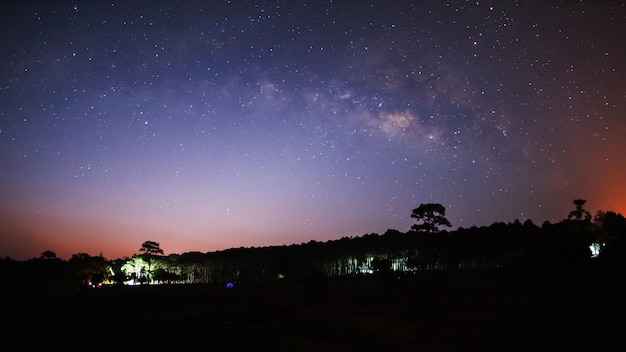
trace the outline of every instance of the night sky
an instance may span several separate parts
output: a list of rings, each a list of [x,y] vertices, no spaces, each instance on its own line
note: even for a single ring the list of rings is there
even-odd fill
[[[620,1],[379,1],[232,1],[4,1],[0,6],[0,256],[28,260],[49,249],[65,260],[75,253],[100,254],[112,260],[137,253],[144,240],[158,241],[166,254],[323,241],[395,229],[406,232],[415,221],[409,215],[420,203],[442,203],[454,228],[530,219],[536,224],[562,221],[574,207],[573,199],[584,198],[589,212],[612,210],[626,215],[626,5]]]

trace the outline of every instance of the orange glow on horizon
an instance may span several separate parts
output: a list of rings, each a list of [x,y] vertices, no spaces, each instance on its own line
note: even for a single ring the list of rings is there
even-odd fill
[[[589,209],[594,215],[596,211],[604,211],[602,212],[610,211],[624,215],[626,215],[626,183],[614,177],[613,179],[603,180],[603,182],[599,182],[601,188],[597,193],[593,202],[596,206],[595,209]]]

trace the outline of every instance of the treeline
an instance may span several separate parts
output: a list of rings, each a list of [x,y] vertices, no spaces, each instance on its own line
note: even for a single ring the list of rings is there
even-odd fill
[[[597,213],[593,218],[584,212],[572,212],[567,219],[555,224],[546,222],[539,227],[529,220],[523,223],[516,221],[509,223],[498,222],[489,226],[462,228],[452,231],[441,231],[431,226],[428,231],[412,230],[406,233],[391,229],[381,235],[372,233],[357,237],[346,237],[325,242],[311,241],[307,243],[279,246],[239,248],[204,253],[198,252],[164,255],[157,242],[146,241],[139,252],[131,258],[107,260],[102,256],[90,256],[83,253],[75,254],[67,262],[56,257],[53,251],[45,251],[40,257],[21,262],[6,258],[0,262],[0,276],[3,281],[17,284],[57,286],[94,286],[101,283],[116,284],[176,283],[181,284],[220,284],[228,282],[250,283],[286,279],[298,280],[314,277],[333,277],[393,273],[408,273],[437,270],[531,270],[548,266],[571,267],[591,264],[623,267],[626,262],[626,219],[620,214],[610,211]],[[417,229],[429,227],[419,225]]]
[[[296,245],[252,248],[238,248],[206,253],[194,252],[158,257],[153,279],[159,280],[164,273],[175,273],[175,282],[195,283],[254,282],[273,280],[280,278],[303,279],[313,276],[333,277],[394,272],[409,272],[436,270],[531,270],[548,266],[581,266],[590,264],[592,260],[607,265],[621,265],[625,254],[626,220],[623,216],[610,212],[604,214],[606,223],[596,223],[586,220],[565,220],[556,224],[546,223],[537,227],[532,221],[505,223],[500,222],[484,227],[460,228],[454,231],[443,231],[436,233],[404,232],[389,230],[382,235],[372,234],[323,242],[312,241]],[[595,259],[592,250],[594,246],[600,253]]]

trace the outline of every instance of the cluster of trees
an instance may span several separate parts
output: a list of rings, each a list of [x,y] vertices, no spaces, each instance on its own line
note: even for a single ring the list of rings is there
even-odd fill
[[[538,227],[531,221],[506,223],[498,222],[489,226],[464,228],[449,232],[440,228],[452,226],[445,215],[445,207],[436,203],[422,204],[411,213],[416,222],[407,233],[389,229],[384,235],[372,234],[322,242],[312,241],[300,244],[264,247],[238,248],[206,253],[196,252],[165,255],[158,242],[145,241],[133,257],[108,261],[102,255],[90,256],[84,253],[75,254],[66,262],[60,259],[51,251],[44,251],[40,257],[24,262],[17,262],[7,259],[2,261],[2,277],[17,280],[54,280],[59,284],[95,285],[102,282],[117,283],[198,283],[257,282],[281,278],[302,279],[313,275],[329,277],[391,272],[409,272],[435,270],[471,270],[506,268],[518,269],[551,266],[589,265],[593,257],[591,249],[594,244],[601,252],[594,261],[612,266],[626,264],[626,220],[620,213],[599,211],[593,218],[584,208],[585,200],[575,199],[575,208],[564,221],[554,224],[547,222]]]

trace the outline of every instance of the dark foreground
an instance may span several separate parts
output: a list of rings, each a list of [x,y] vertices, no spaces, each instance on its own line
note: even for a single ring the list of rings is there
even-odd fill
[[[622,272],[586,269],[582,270],[541,270],[530,273],[432,273],[403,277],[369,277],[329,280],[314,279],[298,282],[281,281],[259,285],[238,285],[231,290],[221,286],[154,286],[93,289],[85,292],[3,286],[3,309],[0,327],[3,346],[16,346],[9,350],[99,350],[116,351],[137,350],[208,351],[478,351],[601,350],[623,350],[622,338],[626,332],[625,299]]]

